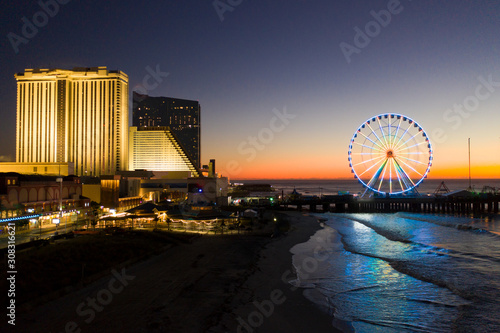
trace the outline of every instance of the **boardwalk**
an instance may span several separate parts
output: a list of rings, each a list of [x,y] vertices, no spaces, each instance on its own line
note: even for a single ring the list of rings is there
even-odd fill
[[[368,198],[357,198],[348,195],[344,196],[326,196],[320,199],[298,200],[292,201],[281,205],[287,208],[294,205],[299,211],[305,208],[313,212],[335,212],[342,213],[346,212],[350,213],[367,212],[399,212],[403,211],[408,212],[437,213],[457,213],[461,214],[476,213],[498,213],[499,209],[500,195],[480,195],[469,197],[448,197],[444,196],[432,197],[422,197]]]

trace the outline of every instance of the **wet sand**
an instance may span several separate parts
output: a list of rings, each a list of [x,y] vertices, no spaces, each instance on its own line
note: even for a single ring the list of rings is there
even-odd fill
[[[291,212],[287,213],[291,226],[289,232],[270,243],[261,253],[258,263],[258,270],[247,279],[240,291],[233,299],[232,304],[233,311],[224,315],[220,323],[209,332],[330,332],[340,332],[333,327],[331,316],[322,312],[319,308],[303,296],[304,289],[295,288],[289,281],[294,280],[296,276],[292,263],[290,249],[296,244],[306,242],[321,227],[316,218],[305,216],[300,213]]]
[[[190,244],[179,244],[150,259],[127,268],[116,270],[89,286],[26,312],[17,314],[15,332],[286,332],[337,332],[332,326],[330,316],[322,312],[302,295],[303,290],[294,288],[288,281],[295,278],[289,249],[298,243],[304,242],[321,227],[313,217],[305,217],[298,213],[287,213],[291,226],[287,234],[272,238],[267,235],[202,236]],[[261,309],[256,308],[255,301]]]

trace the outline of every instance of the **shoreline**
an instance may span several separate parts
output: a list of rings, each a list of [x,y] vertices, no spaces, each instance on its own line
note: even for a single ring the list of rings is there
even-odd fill
[[[236,332],[240,333],[273,332],[341,332],[333,326],[333,318],[308,299],[303,293],[310,289],[298,288],[289,283],[297,278],[296,272],[293,266],[291,248],[298,244],[306,242],[318,231],[322,229],[320,222],[317,218],[297,212],[286,212],[290,225],[290,229],[287,234],[267,244],[261,252],[257,265],[258,269],[245,282],[242,289],[234,298],[232,302],[232,311],[224,314],[221,322],[208,332]]]
[[[81,289],[27,311],[17,313],[15,332],[146,332],[276,332],[280,331],[295,332],[313,331],[318,332],[340,332],[333,327],[332,318],[304,296],[305,289],[296,288],[288,282],[296,278],[290,249],[297,244],[305,242],[321,227],[317,219],[297,212],[286,212],[290,227],[286,234],[271,239],[271,233],[221,236],[202,236],[189,244],[178,244],[153,257],[125,268],[113,270],[99,280]],[[262,323],[256,327],[242,325],[238,318],[243,318],[247,321],[250,314],[258,319],[254,301],[258,303],[264,313]],[[276,302],[271,309],[270,300]],[[268,216],[275,213],[267,211]]]

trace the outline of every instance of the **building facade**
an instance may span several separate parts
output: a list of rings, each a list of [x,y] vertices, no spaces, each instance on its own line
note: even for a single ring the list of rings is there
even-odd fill
[[[0,173],[13,172],[28,175],[54,175],[65,176],[74,175],[74,165],[72,162],[64,163],[26,163],[4,162],[0,162]]]
[[[128,76],[120,71],[110,71],[106,67],[76,68],[72,70],[52,69],[26,69],[24,73],[16,73],[17,88],[16,163],[61,163],[74,162],[74,173],[80,176],[98,176],[102,174],[114,174],[120,170],[127,170],[128,163]]]
[[[24,214],[25,211],[31,210],[35,213],[46,215],[52,215],[54,212],[59,213],[60,204],[62,203],[62,208],[65,214],[77,209],[85,209],[89,207],[90,203],[90,199],[81,197],[82,191],[82,186],[78,177],[72,176],[62,178],[62,184],[57,181],[57,177],[53,176],[26,175],[15,173],[0,173],[0,218],[4,219]],[[19,207],[22,207],[22,212],[19,212]]]
[[[160,171],[173,172],[190,172],[192,176],[198,177],[200,173],[194,162],[182,147],[175,135],[168,127],[138,127],[132,126],[129,130],[129,170],[136,170]]]
[[[139,128],[144,127],[169,127],[171,131],[177,138],[197,168],[200,168],[200,113],[201,109],[198,101],[189,100],[164,97],[152,97],[147,95],[143,95],[133,92],[133,125]]]

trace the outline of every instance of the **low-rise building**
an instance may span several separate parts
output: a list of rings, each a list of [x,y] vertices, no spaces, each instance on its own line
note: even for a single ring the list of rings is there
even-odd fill
[[[5,219],[21,216],[28,212],[34,214],[40,215],[39,220],[45,223],[51,223],[52,216],[60,215],[60,207],[62,204],[62,214],[69,219],[76,219],[77,213],[88,209],[90,205],[90,199],[82,197],[82,186],[79,177],[73,176],[62,177],[34,175],[27,175],[16,173],[0,173],[0,222]]]

